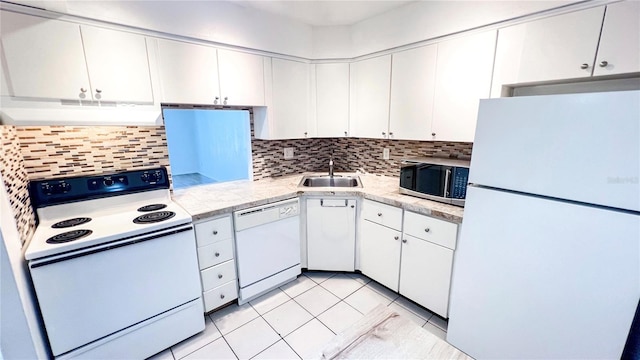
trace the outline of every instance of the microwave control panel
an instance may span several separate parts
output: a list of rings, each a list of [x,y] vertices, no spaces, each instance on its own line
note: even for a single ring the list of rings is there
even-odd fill
[[[453,181],[451,185],[451,198],[458,199],[464,199],[466,196],[466,192],[468,181],[469,168],[455,167],[453,177]]]

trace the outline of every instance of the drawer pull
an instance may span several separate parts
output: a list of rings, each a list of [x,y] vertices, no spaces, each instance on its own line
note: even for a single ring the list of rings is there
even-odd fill
[[[395,236],[394,239],[397,240],[400,238],[397,236]]]
[[[430,232],[430,228],[425,228],[425,232],[428,232],[426,233]]]
[[[225,297],[224,293],[223,295],[222,293],[220,296],[220,299],[224,299]]]
[[[217,251],[214,255],[216,256],[214,257],[219,257],[220,255],[219,251],[218,253]]]
[[[381,217],[382,215],[382,213],[377,213],[377,216]]]
[[[223,275],[222,274],[218,274],[218,278],[221,279],[223,278]]]
[[[402,241],[403,243],[407,243],[407,239],[403,239]]]
[[[213,235],[217,235],[218,233],[217,229],[216,231],[215,229],[213,232]]]

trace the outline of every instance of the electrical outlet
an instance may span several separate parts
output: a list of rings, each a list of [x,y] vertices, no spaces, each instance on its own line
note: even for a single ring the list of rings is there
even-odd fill
[[[383,151],[383,159],[385,160],[389,160],[390,156],[390,152],[389,148],[384,148]]]
[[[284,159],[286,160],[293,159],[294,155],[294,148],[290,147],[288,148],[284,148]]]

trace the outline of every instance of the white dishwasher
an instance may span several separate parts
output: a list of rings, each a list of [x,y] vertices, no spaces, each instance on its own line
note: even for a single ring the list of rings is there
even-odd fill
[[[300,258],[300,237],[299,202],[297,198],[234,212],[239,289],[239,303],[243,304],[264,293],[284,283],[294,279],[301,273]]]

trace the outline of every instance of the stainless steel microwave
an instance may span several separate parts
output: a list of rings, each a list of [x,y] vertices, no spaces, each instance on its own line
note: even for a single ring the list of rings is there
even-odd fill
[[[413,158],[402,160],[400,172],[400,193],[464,207],[468,178],[470,161],[453,159],[437,158]]]

